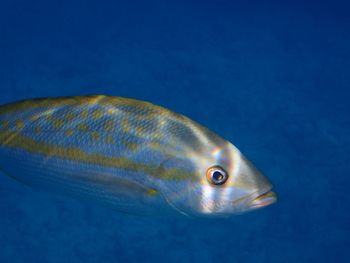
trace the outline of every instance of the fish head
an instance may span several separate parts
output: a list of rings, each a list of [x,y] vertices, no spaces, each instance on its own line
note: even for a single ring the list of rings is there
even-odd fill
[[[243,156],[237,148],[228,141],[218,147],[213,147],[204,153],[200,152],[193,152],[186,154],[182,157],[173,158],[168,160],[164,163],[160,172],[164,174],[167,171],[175,171],[183,173],[183,177],[177,176],[163,184],[163,195],[170,205],[181,213],[189,216],[210,217],[227,217],[235,214],[239,214],[269,205],[276,201],[276,194],[271,191],[272,186],[268,179],[247,159]]]

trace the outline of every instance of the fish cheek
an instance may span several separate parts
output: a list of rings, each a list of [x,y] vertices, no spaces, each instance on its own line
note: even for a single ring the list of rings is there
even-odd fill
[[[186,159],[176,158],[168,158],[161,164],[158,171],[160,180],[159,179],[158,188],[162,190],[162,194],[170,206],[182,214],[188,215],[193,213],[193,211],[197,206],[198,201],[195,194],[196,188],[200,185],[199,181],[199,177],[196,172],[196,168],[194,164],[190,161]]]

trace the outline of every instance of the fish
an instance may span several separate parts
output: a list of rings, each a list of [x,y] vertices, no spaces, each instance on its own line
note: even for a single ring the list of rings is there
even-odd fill
[[[227,217],[270,205],[278,199],[272,189],[272,184],[233,144],[201,125],[182,115],[148,102],[129,98],[101,95],[61,97],[30,99],[10,103],[0,106],[0,171],[16,180],[37,189],[97,203],[123,213],[138,215],[205,217]]]

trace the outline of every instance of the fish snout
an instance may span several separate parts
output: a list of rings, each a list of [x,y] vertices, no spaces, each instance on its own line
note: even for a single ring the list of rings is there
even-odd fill
[[[248,209],[252,209],[264,207],[272,204],[277,201],[277,196],[275,192],[271,191],[272,185],[270,181],[256,168],[254,164],[244,157],[242,157],[240,166],[239,171],[239,180],[241,180],[242,184],[246,190],[249,196],[246,200]]]

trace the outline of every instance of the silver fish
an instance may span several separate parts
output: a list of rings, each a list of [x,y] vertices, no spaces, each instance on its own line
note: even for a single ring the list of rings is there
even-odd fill
[[[276,196],[271,190],[271,184],[240,152],[234,145],[186,117],[147,102],[124,98],[98,95],[100,96],[65,97],[27,100],[0,106],[0,167],[3,172],[17,180],[37,188],[92,200],[121,212],[162,216],[180,214],[191,216],[228,216],[266,206],[275,202]]]

